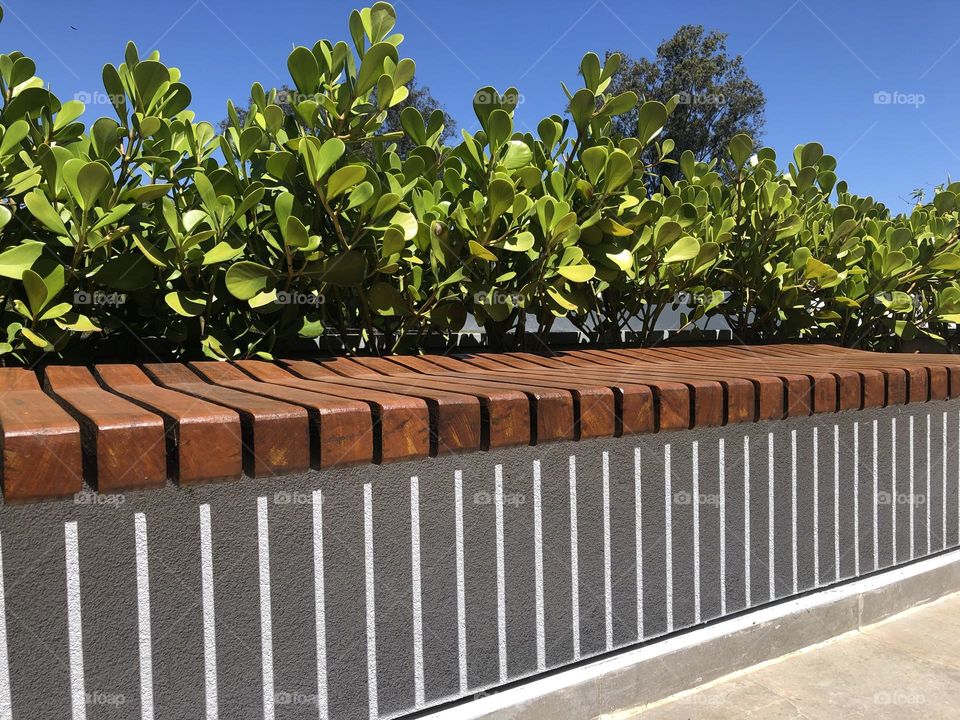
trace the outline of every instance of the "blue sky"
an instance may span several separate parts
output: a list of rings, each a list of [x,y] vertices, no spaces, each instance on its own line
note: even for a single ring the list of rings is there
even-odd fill
[[[874,196],[899,211],[907,209],[910,190],[960,176],[960,141],[957,118],[960,113],[960,4],[952,0],[691,0],[655,4],[619,0],[486,0],[477,3],[434,0],[397,0],[398,30],[406,35],[402,53],[418,62],[418,76],[464,128],[475,124],[471,104],[474,89],[489,84],[502,90],[515,83],[524,97],[517,120],[534,128],[541,116],[563,110],[562,79],[574,84],[581,54],[615,48],[650,57],[659,42],[683,23],[697,23],[729,33],[729,49],[744,56],[748,72],[763,87],[768,99],[765,141],[785,161],[795,144],[816,139],[840,159],[839,173],[856,193]],[[287,80],[286,57],[295,44],[311,46],[318,38],[347,39],[347,15],[360,2],[339,0],[244,2],[233,0],[165,0],[161,2],[34,0],[9,0],[0,33],[2,51],[20,50],[37,60],[38,72],[62,99],[102,90],[99,71],[105,62],[120,63],[126,41],[132,38],[143,52],[157,47],[166,63],[182,68],[199,119],[221,120],[228,97],[244,103],[255,80],[270,88]],[[113,113],[103,105],[88,108],[87,120]],[[877,92],[891,93],[889,105],[875,102]]]

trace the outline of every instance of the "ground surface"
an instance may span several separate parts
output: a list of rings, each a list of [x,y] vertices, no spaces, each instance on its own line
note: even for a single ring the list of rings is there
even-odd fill
[[[960,594],[954,594],[931,604],[900,614],[885,622],[743,672],[648,707],[616,715],[616,720],[722,720],[738,718],[761,718],[765,720],[859,718],[900,720],[907,718],[960,718]]]

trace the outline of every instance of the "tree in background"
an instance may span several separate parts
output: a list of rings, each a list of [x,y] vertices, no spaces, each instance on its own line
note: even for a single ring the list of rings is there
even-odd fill
[[[656,100],[665,103],[674,96],[679,96],[679,104],[668,120],[661,136],[675,141],[675,159],[688,148],[700,162],[723,158],[730,141],[737,134],[746,133],[758,141],[762,133],[766,100],[762,88],[747,75],[742,56],[729,56],[726,44],[727,34],[715,30],[705,31],[701,25],[682,25],[672,37],[661,43],[653,60],[645,58],[635,59],[619,50],[623,60],[609,90],[615,94],[633,90],[643,100]],[[637,127],[637,109],[613,119],[615,134],[625,137],[635,136]],[[676,164],[660,165],[659,173],[675,179],[679,171]]]
[[[409,82],[407,86],[409,93],[406,99],[387,110],[387,117],[380,131],[381,134],[403,132],[400,117],[403,110],[408,107],[415,107],[424,118],[429,118],[433,110],[440,109],[444,114],[444,129],[440,138],[441,144],[445,144],[454,134],[456,123],[438,100],[432,96],[428,85],[419,85],[415,79]],[[295,90],[286,84],[278,89],[277,102],[287,115],[294,115],[288,99]],[[417,146],[404,132],[402,138],[396,142],[398,155],[403,159]],[[237,112],[241,124],[246,120],[247,107],[238,107]],[[230,124],[227,119],[220,122],[221,133]]]

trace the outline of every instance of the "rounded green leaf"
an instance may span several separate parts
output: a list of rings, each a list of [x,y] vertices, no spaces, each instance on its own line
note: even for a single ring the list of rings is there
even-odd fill
[[[589,281],[595,276],[596,272],[595,268],[591,265],[587,264],[582,264],[563,267],[558,268],[557,271],[560,275],[573,282],[581,283]]]
[[[289,55],[287,63],[288,70],[298,91],[303,94],[312,94],[316,92],[320,76],[320,71],[316,57],[310,50],[302,46],[298,46]]]
[[[34,241],[26,241],[21,244],[8,249],[0,253],[0,276],[18,280],[22,278],[24,271],[28,270],[41,255],[45,247],[43,243]]]
[[[754,145],[752,138],[743,132],[734,136],[730,141],[728,145],[728,150],[736,168],[740,169],[744,167],[752,154]]]
[[[236,298],[242,300],[249,300],[265,289],[275,276],[274,271],[258,263],[250,261],[240,261],[230,266],[226,272],[225,279],[227,290]]]
[[[173,291],[166,294],[164,299],[167,305],[178,314],[185,317],[196,317],[202,314],[207,304],[208,298],[203,292],[193,292]]]
[[[360,183],[366,176],[366,168],[361,165],[349,165],[335,171],[330,177],[327,184],[327,199],[333,199]]]
[[[695,237],[687,235],[676,241],[663,257],[663,262],[667,264],[687,261],[697,257],[700,249],[700,243]]]
[[[112,183],[113,177],[109,169],[99,162],[87,162],[79,171],[77,175],[77,186],[79,193],[81,206],[86,210],[94,206],[100,194]]]
[[[646,101],[641,107],[638,114],[638,126],[637,137],[643,147],[651,142],[662,131],[668,117],[668,113],[666,107],[662,103],[655,101]]]

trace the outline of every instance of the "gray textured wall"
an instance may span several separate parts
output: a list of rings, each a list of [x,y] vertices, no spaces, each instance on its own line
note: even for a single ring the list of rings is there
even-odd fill
[[[101,497],[85,494],[63,502],[0,508],[2,571],[0,641],[0,720],[83,718],[357,718],[397,716],[709,620],[958,545],[960,509],[960,401],[700,431],[560,444],[262,481]]]

